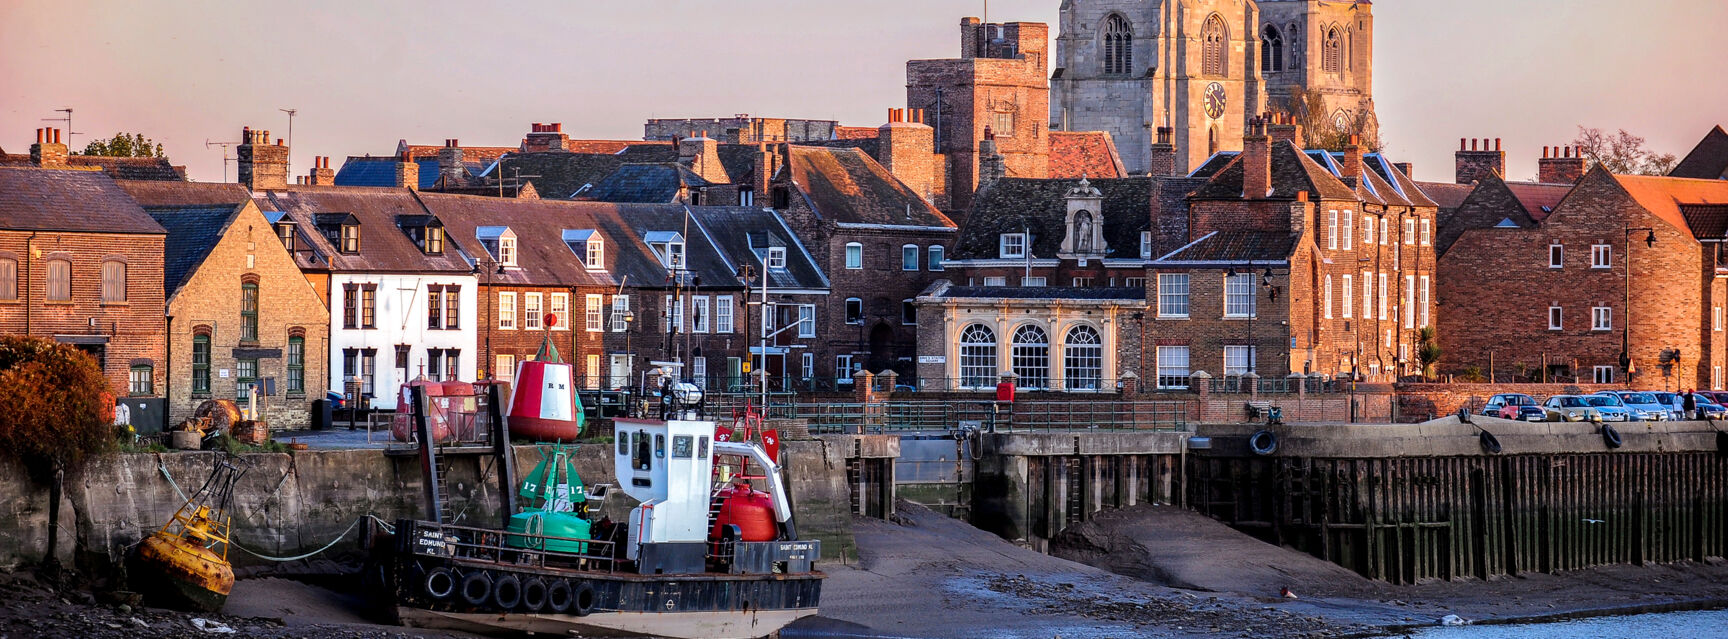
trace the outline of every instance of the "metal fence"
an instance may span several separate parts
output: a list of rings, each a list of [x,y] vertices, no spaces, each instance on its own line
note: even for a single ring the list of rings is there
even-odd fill
[[[1317,377],[1305,377],[1300,379],[1285,377],[1275,377],[1257,378],[1251,387],[1249,377],[1232,375],[1218,378],[1213,378],[1208,381],[1210,392],[1224,394],[1247,394],[1254,390],[1261,394],[1295,394],[1299,391],[1313,394],[1345,392],[1348,383],[1332,379]]]
[[[1002,431],[1064,431],[1133,430],[1184,431],[1188,430],[1190,401],[1098,401],[1076,402],[1034,401],[1008,402],[974,401],[895,401],[869,405],[849,403],[795,404],[780,409],[790,408],[790,417],[807,420],[811,432],[876,434],[928,430],[949,430],[965,426]]]

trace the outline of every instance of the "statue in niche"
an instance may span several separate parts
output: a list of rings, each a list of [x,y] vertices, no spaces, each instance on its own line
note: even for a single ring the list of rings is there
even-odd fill
[[[1093,249],[1092,214],[1088,211],[1083,210],[1076,213],[1074,232],[1076,238],[1075,251],[1082,254],[1091,253]]]

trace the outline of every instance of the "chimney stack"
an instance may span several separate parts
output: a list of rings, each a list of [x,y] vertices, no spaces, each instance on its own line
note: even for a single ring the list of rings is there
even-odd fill
[[[778,168],[778,147],[758,142],[754,172],[753,186],[755,197],[760,198],[769,197],[773,177]]]
[[[444,146],[438,151],[438,168],[440,175],[446,186],[460,186],[468,176],[464,160],[464,150],[460,147],[458,139],[447,139]]]
[[[1270,156],[1271,146],[1264,120],[1256,116],[1249,124],[1244,136],[1241,160],[1243,171],[1243,195],[1245,199],[1255,200],[1267,198],[1271,190],[1271,163]]]
[[[329,157],[317,155],[314,159],[314,166],[302,183],[314,186],[334,186],[335,171],[329,168]]]
[[[1581,148],[1576,146],[1550,147],[1545,146],[1539,164],[1538,181],[1543,183],[1562,184],[1574,184],[1584,176],[1586,164]]]
[[[1293,118],[1289,114],[1276,113],[1268,115],[1272,123],[1268,128],[1268,133],[1274,144],[1288,141],[1300,149],[1305,145],[1302,127],[1294,122]]]
[[[1412,163],[1408,162],[1397,162],[1392,165],[1397,168],[1399,172],[1414,180],[1413,169]]]
[[[979,191],[1006,176],[1006,167],[1005,156],[999,152],[993,129],[987,125],[984,130],[984,136],[978,145],[978,167],[977,190]]]
[[[730,184],[731,180],[718,156],[718,142],[708,136],[708,131],[702,131],[695,137],[685,138],[678,141],[679,162],[709,182],[720,184]]]
[[[1175,147],[1173,143],[1173,127],[1161,126],[1156,128],[1155,142],[1151,145],[1148,158],[1148,174],[1152,176],[1169,176],[1177,174],[1177,156]]]
[[[1455,183],[1460,184],[1471,184],[1477,182],[1491,174],[1501,176],[1505,174],[1505,156],[1501,148],[1500,139],[1460,139],[1460,150],[1455,155]]]
[[[932,201],[935,177],[933,166],[935,157],[934,129],[921,123],[921,111],[914,109],[889,109],[888,122],[878,128],[878,141],[877,160],[886,169],[909,188],[927,201]]]
[[[1343,167],[1344,177],[1351,178],[1361,177],[1364,173],[1363,152],[1359,135],[1351,134],[1348,139],[1343,152]]]
[[[531,131],[526,137],[521,147],[522,152],[538,152],[569,149],[569,135],[562,133],[561,123],[532,123]]]
[[[33,165],[42,168],[65,168],[69,166],[67,161],[68,151],[67,147],[60,142],[60,130],[55,128],[37,129],[37,142],[30,147],[30,158]]]
[[[243,127],[242,143],[236,147],[237,173],[239,182],[251,190],[258,191],[287,188],[288,184],[288,161],[289,149],[278,141],[272,145],[269,131],[252,129]]]
[[[394,185],[399,188],[406,188],[412,190],[418,190],[420,183],[420,166],[413,156],[409,152],[404,152],[395,164],[395,176]]]

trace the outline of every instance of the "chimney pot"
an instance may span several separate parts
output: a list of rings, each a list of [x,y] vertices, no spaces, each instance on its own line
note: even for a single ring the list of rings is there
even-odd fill
[[[1462,151],[1466,150],[1466,138],[1460,137],[1460,146],[1459,150]]]
[[[1297,192],[1296,201],[1301,202],[1308,202],[1310,196],[1307,190]]]
[[[61,144],[61,135],[60,137],[61,130],[56,127],[53,131],[53,144]]]
[[[1494,138],[1494,151],[1501,151],[1501,138]]]

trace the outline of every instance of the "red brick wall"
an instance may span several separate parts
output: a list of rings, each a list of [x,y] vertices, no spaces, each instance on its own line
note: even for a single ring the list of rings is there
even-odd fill
[[[130,367],[134,360],[147,361],[154,367],[156,395],[161,397],[163,378],[167,371],[163,274],[164,238],[160,235],[80,233],[37,233],[0,230],[0,252],[17,261],[19,299],[0,301],[0,332],[52,338],[57,335],[107,336],[104,371],[110,382],[109,391],[119,397],[127,396]],[[109,257],[123,258],[127,265],[127,302],[118,304],[100,303],[101,264]],[[72,268],[72,302],[45,302],[47,262],[58,255],[69,258]]]
[[[1400,384],[1397,389],[1401,413],[1408,416],[1424,416],[1430,413],[1439,416],[1455,414],[1459,408],[1467,408],[1472,414],[1477,413],[1492,395],[1503,393],[1521,393],[1529,395],[1541,402],[1553,395],[1574,394],[1590,394],[1598,391],[1622,388],[1616,385],[1570,384],[1434,384],[1425,383],[1421,384]]]

